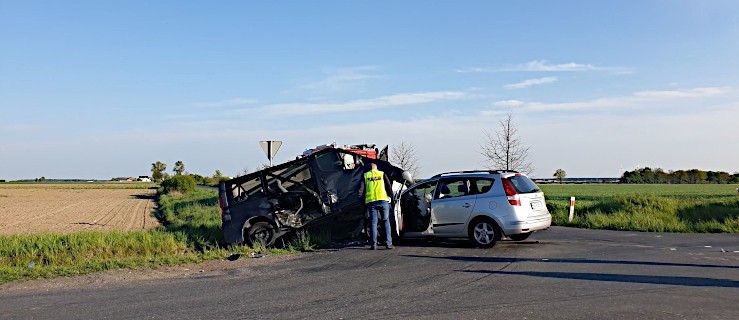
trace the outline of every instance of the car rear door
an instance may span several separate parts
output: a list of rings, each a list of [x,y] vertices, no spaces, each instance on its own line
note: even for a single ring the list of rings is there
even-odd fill
[[[515,189],[519,196],[522,208],[530,215],[534,216],[548,213],[545,202],[544,195],[537,185],[529,178],[520,174],[514,175],[506,178]]]
[[[466,234],[464,227],[474,209],[476,202],[476,195],[470,193],[470,179],[462,177],[455,177],[451,178],[444,178],[440,180],[434,199],[431,204],[432,226],[434,234],[452,236]]]

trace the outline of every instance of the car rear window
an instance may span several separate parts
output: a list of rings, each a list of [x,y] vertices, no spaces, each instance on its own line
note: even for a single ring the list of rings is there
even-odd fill
[[[476,178],[478,179],[473,179],[471,191],[471,194],[484,194],[488,192],[492,187],[494,180],[492,179],[480,178]]]
[[[507,179],[514,187],[518,193],[530,193],[539,192],[540,190],[536,184],[532,180],[525,176],[520,175],[516,175],[508,178]]]

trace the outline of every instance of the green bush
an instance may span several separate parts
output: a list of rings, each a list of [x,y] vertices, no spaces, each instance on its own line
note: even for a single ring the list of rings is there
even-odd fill
[[[195,180],[192,176],[188,175],[176,175],[161,182],[161,186],[163,189],[163,193],[168,194],[174,192],[178,192],[184,194],[190,193],[196,189],[196,184]]]

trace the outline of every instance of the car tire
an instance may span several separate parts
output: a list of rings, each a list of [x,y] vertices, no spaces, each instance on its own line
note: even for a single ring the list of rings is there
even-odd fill
[[[491,218],[477,218],[470,223],[468,233],[469,239],[474,246],[482,248],[491,248],[496,245],[499,240],[501,239],[502,233],[497,224]]]
[[[511,240],[516,241],[523,241],[530,237],[532,233],[530,232],[527,233],[517,234],[510,235],[508,236]]]
[[[262,243],[267,246],[274,244],[276,234],[275,229],[270,223],[264,221],[260,221],[255,223],[244,229],[244,237],[246,244],[253,247],[256,243]]]

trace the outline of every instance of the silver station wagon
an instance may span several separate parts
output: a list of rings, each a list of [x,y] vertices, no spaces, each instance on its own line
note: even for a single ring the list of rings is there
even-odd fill
[[[517,241],[525,240],[534,232],[546,229],[551,225],[551,216],[546,206],[544,194],[533,181],[523,174],[513,171],[467,171],[443,173],[413,185],[403,192],[394,208],[397,227],[401,238],[422,238],[431,237],[454,238],[468,238],[474,245],[485,248],[493,247],[504,236]]]

